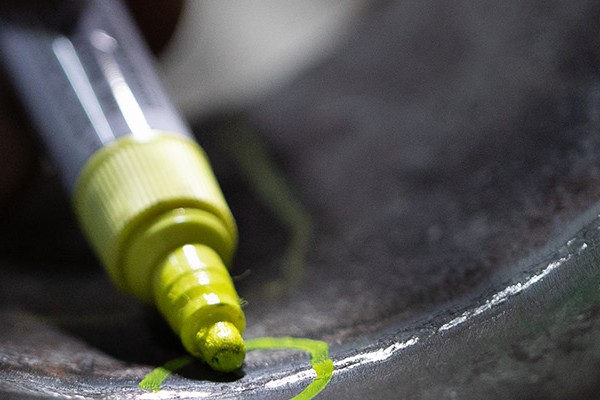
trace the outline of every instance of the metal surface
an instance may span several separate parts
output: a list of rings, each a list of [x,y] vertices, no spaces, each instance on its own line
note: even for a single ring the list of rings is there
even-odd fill
[[[236,285],[247,302],[248,338],[290,336],[326,341],[335,370],[320,398],[542,398],[546,399],[593,398],[600,388],[600,271],[599,267],[600,111],[598,6],[592,2],[548,3],[537,9],[534,2],[511,1],[484,9],[462,1],[446,6],[446,2],[388,2],[371,11],[345,48],[280,93],[273,95],[245,117],[235,116],[201,122],[202,143],[211,157],[240,228],[240,251],[235,265]],[[86,248],[52,182],[42,182],[29,203],[2,225],[0,361],[0,388],[4,397],[163,398],[289,398],[299,393],[315,379],[307,353],[295,350],[250,351],[245,367],[238,374],[222,376],[195,362],[168,376],[157,393],[139,389],[139,382],[151,371],[184,353],[155,312],[113,290]]]

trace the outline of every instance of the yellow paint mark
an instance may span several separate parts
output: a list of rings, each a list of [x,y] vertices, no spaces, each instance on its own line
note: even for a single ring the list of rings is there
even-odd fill
[[[310,356],[310,362],[313,369],[316,373],[316,378],[301,392],[292,399],[298,400],[306,400],[314,398],[320,392],[325,388],[331,379],[334,368],[333,361],[329,358],[328,349],[328,344],[322,341],[300,338],[285,337],[277,338],[264,337],[246,340],[247,351],[259,350],[282,349],[294,349],[308,352]]]
[[[242,123],[224,130],[219,135],[222,145],[231,155],[238,166],[238,170],[244,177],[257,199],[272,211],[275,217],[283,224],[290,234],[290,239],[282,259],[281,280],[272,282],[265,288],[266,292],[277,298],[299,286],[305,277],[304,268],[306,254],[309,248],[313,233],[313,223],[311,217],[302,204],[295,196],[292,190],[269,156],[268,151],[256,133]]]
[[[329,357],[327,342],[302,338],[283,337],[279,338],[267,337],[257,338],[246,340],[246,346],[248,351],[285,349],[300,350],[309,353],[310,357],[310,363],[316,374],[316,378],[301,392],[292,399],[298,400],[308,400],[313,398],[325,388],[331,379],[334,369],[333,362]],[[166,378],[172,373],[190,364],[194,359],[190,356],[184,356],[172,360],[150,372],[139,384],[139,389],[150,391],[159,391]]]
[[[150,391],[159,391],[164,380],[172,373],[190,364],[195,359],[191,356],[187,355],[174,359],[155,369],[145,376],[143,380],[138,385],[140,389]]]

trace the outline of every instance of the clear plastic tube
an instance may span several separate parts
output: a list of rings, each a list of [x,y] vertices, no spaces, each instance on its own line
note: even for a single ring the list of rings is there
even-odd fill
[[[26,1],[0,10],[3,19],[0,34],[4,64],[20,94],[43,141],[54,157],[66,186],[72,191],[81,169],[94,153],[122,136],[132,134],[145,141],[155,129],[190,136],[190,130],[174,109],[157,77],[147,50],[119,1],[107,0],[103,1],[70,1],[33,3]]]

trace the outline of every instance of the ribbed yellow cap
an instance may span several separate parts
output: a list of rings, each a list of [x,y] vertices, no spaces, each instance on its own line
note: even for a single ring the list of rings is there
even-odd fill
[[[229,237],[223,247],[228,249],[228,254],[219,254],[228,263],[236,246],[237,234],[235,224],[206,157],[197,144],[180,135],[157,134],[151,141],[137,141],[131,135],[121,138],[96,153],[84,168],[78,180],[74,195],[75,210],[85,233],[115,282],[120,286],[128,290],[130,285],[126,281],[123,266],[127,242],[141,230],[163,214],[178,209],[192,209],[206,211],[219,221]]]
[[[198,349],[207,339],[218,337],[216,352],[227,355],[235,348],[235,356],[226,356],[226,364],[210,364],[217,369],[230,370],[231,365],[241,365],[244,352],[240,334],[246,325],[238,298],[225,266],[230,263],[237,243],[237,230],[231,214],[204,153],[196,143],[180,135],[158,133],[149,141],[139,141],[130,136],[119,139],[96,153],[85,166],[77,182],[74,197],[75,210],[84,231],[114,282],[123,289],[144,300],[155,303],[191,353],[204,358],[210,352]],[[173,302],[174,280],[195,288],[186,287],[186,295]],[[197,271],[200,265],[211,265],[206,274],[208,285],[195,280],[193,271]],[[181,266],[193,259],[178,257],[184,249],[196,249],[196,258],[200,264]],[[216,308],[228,312],[214,312]],[[222,336],[229,329],[231,335]]]

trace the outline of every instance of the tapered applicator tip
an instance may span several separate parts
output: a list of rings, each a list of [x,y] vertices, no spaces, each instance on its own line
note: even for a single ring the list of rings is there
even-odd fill
[[[232,372],[240,368],[244,362],[246,351],[244,342],[240,333],[236,327],[230,322],[225,321],[223,322],[218,322],[207,328],[200,331],[197,336],[199,343],[199,347],[204,359],[212,369],[222,372]]]

